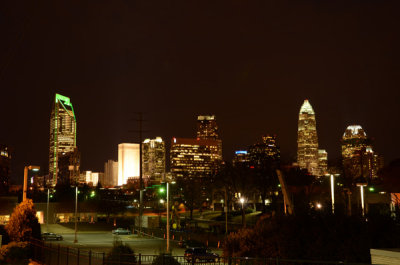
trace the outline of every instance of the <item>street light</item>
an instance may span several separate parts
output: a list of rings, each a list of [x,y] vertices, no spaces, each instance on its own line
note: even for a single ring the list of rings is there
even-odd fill
[[[242,208],[242,223],[243,227],[246,227],[245,217],[244,210],[244,204],[245,200],[242,196],[239,200],[241,204]]]
[[[167,203],[166,201],[167,207],[167,222],[166,226],[167,234],[167,247],[166,252],[169,253],[170,243],[170,230],[169,213],[169,186],[170,182],[166,181],[166,197]],[[162,186],[159,190],[160,193],[164,193],[165,191],[165,190]],[[172,181],[171,184],[175,184],[175,181]],[[161,200],[160,201],[161,203]]]
[[[78,188],[76,185],[75,189],[76,193],[75,200],[75,224],[74,239],[74,243],[78,243],[77,234],[77,206],[78,202],[77,204],[78,198]]]
[[[361,205],[362,211],[362,215],[364,218],[365,213],[364,204],[364,187],[367,186],[367,182],[365,178],[363,177],[361,177],[356,180],[356,186],[359,186],[360,188]]]
[[[330,182],[331,190],[331,194],[332,210],[332,214],[334,214],[334,203],[335,205],[334,196],[334,176],[338,176],[341,174],[326,174],[326,176],[330,176]]]
[[[27,182],[28,174],[28,170],[31,170],[36,172],[40,170],[40,168],[39,166],[35,166],[29,165],[31,166],[25,166],[24,169],[24,176],[23,193],[23,201],[26,201],[27,197]]]

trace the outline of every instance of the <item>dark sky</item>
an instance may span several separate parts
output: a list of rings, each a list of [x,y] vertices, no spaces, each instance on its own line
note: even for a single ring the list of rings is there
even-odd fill
[[[243,148],[259,140],[262,134],[277,133],[284,160],[295,160],[298,111],[304,99],[309,99],[316,113],[320,148],[327,149],[330,159],[337,160],[340,156],[340,139],[347,125],[360,124],[371,137],[375,138],[375,149],[384,155],[386,163],[400,156],[399,83],[400,18],[398,1],[373,0],[345,1],[310,0],[242,1],[99,1],[9,1],[0,2],[0,62],[1,118],[0,142],[15,148],[13,163],[13,177],[16,181],[23,175],[23,165],[38,164],[48,170],[49,122],[52,101],[56,92],[70,97],[76,112],[78,124],[78,145],[82,154],[82,170],[102,171],[106,159],[117,159],[117,144],[138,139],[128,131],[138,129],[133,120],[137,111],[145,112],[147,137],[162,136],[168,145],[172,136],[194,137],[197,114],[212,113],[217,115],[226,159],[231,159],[234,150]]]

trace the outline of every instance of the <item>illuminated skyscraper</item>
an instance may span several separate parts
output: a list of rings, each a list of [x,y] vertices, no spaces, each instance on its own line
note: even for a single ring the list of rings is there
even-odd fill
[[[319,169],[320,175],[324,175],[328,173],[328,152],[327,154],[326,150],[320,149],[318,151],[318,157]]]
[[[371,139],[367,137],[367,135],[360,125],[352,125],[347,127],[345,132],[342,138],[342,152],[343,166],[345,171],[345,175],[353,178],[364,177],[367,181],[377,177],[377,171],[383,167],[383,157],[373,151],[373,148]]]
[[[219,139],[217,122],[216,121],[216,116],[214,115],[199,115],[197,119],[197,138],[202,139],[208,139],[215,140]]]
[[[171,172],[174,177],[187,177],[198,176],[200,177],[210,175],[217,171],[222,161],[222,158],[219,152],[220,141],[218,140],[189,139],[184,138],[173,138],[171,144],[171,149],[170,153],[171,161]]]
[[[318,161],[318,139],[317,135],[315,114],[313,109],[308,100],[305,100],[301,108],[299,113],[298,130],[298,140],[297,138],[298,146],[297,161],[301,169],[306,169],[313,175],[320,176]]]
[[[143,150],[142,162],[143,164],[143,176],[149,178],[153,180],[160,181],[164,180],[165,170],[165,144],[161,137],[156,137],[156,139],[148,139],[144,140],[142,148]]]
[[[58,159],[61,154],[65,154],[70,152],[74,152],[76,145],[76,133],[77,127],[76,119],[74,111],[70,98],[63,96],[59,94],[56,94],[53,106],[51,113],[50,124],[50,139],[49,162],[49,180],[52,185],[55,185],[57,182],[58,170]]]
[[[118,145],[118,186],[121,186],[127,183],[129,179],[139,179],[140,155],[140,144],[128,143],[122,143]]]

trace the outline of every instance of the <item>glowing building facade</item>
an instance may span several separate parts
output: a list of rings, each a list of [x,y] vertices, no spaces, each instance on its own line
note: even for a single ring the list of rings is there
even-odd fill
[[[111,187],[118,186],[118,163],[117,161],[109,160],[105,163],[104,170],[104,179],[100,180],[102,185],[105,187]]]
[[[212,174],[218,170],[223,158],[220,153],[220,147],[221,141],[219,140],[190,139],[184,138],[173,138],[171,144],[170,158],[171,164],[171,172],[175,178],[178,177],[189,177],[198,176],[200,177]]]
[[[233,159],[233,165],[245,164],[249,162],[249,156],[248,151],[244,150],[237,150],[239,151],[235,151],[235,155]]]
[[[51,113],[50,122],[50,138],[49,161],[49,182],[53,185],[57,184],[58,170],[58,161],[60,154],[66,154],[64,153],[74,152],[76,145],[76,138],[77,126],[76,119],[73,107],[70,98],[63,96],[59,94],[56,94],[53,106]]]
[[[150,180],[160,181],[164,180],[165,172],[165,144],[161,137],[157,137],[154,139],[148,139],[144,140],[142,147],[142,161],[143,177],[152,179]]]
[[[215,140],[219,139],[217,122],[216,120],[216,116],[214,115],[199,115],[197,119],[197,138],[202,139],[208,139]]]
[[[345,175],[349,177],[355,178],[364,177],[368,181],[372,180],[372,179],[377,177],[377,171],[383,167],[383,157],[373,151],[372,141],[371,140],[360,125],[349,125],[346,129],[343,135],[342,140],[342,158]]]
[[[328,173],[328,152],[327,154],[326,150],[320,149],[318,151],[318,159],[319,169],[320,175],[324,175]]]
[[[318,149],[318,141],[316,125],[315,113],[311,105],[306,99],[300,109],[299,115],[298,128],[298,137],[297,141],[298,145],[297,162],[300,168],[306,169],[313,175],[319,176],[320,174],[319,166]]]
[[[139,179],[140,171],[140,144],[128,143],[122,143],[118,145],[118,186],[121,186],[127,183],[129,179]]]

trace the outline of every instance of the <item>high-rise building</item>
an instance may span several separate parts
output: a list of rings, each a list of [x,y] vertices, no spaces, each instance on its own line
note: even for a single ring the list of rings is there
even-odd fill
[[[319,169],[320,175],[324,175],[328,173],[328,153],[323,149],[319,149],[318,152],[318,159]]]
[[[9,184],[9,178],[11,170],[11,153],[9,147],[5,145],[0,144],[0,194],[4,194],[8,192]]]
[[[299,115],[298,128],[298,137],[297,141],[298,145],[297,160],[299,167],[303,169],[307,169],[311,174],[316,176],[321,175],[319,171],[318,158],[318,141],[316,125],[315,113],[311,105],[306,99],[300,109]]]
[[[383,167],[383,157],[373,151],[372,141],[367,135],[363,129],[360,125],[349,125],[346,129],[343,135],[342,140],[342,158],[345,175],[349,177],[356,178],[363,177],[369,181],[377,177],[377,171]]]
[[[50,122],[50,139],[49,162],[49,180],[52,185],[55,185],[57,183],[58,171],[58,161],[60,154],[74,152],[76,145],[76,125],[77,127],[76,119],[73,107],[70,98],[63,96],[59,94],[56,94],[53,106],[51,113]]]
[[[171,144],[171,149],[170,153],[171,161],[171,172],[174,177],[182,177],[203,176],[210,175],[217,171],[222,161],[222,157],[219,150],[220,142],[219,140],[190,139],[184,138],[173,138]]]
[[[208,139],[215,140],[219,139],[217,122],[216,121],[216,116],[214,115],[199,115],[197,119],[197,138],[202,139]]]
[[[104,179],[99,180],[104,187],[113,187],[118,185],[118,163],[117,161],[109,160],[105,163],[104,170]]]
[[[143,177],[150,178],[151,180],[160,181],[164,180],[165,172],[165,144],[161,137],[157,137],[154,139],[145,139],[142,146],[142,161]]]
[[[262,141],[263,142],[254,144],[248,147],[248,155],[250,162],[254,165],[260,165],[264,162],[268,161],[277,166],[280,162],[280,149],[276,144],[276,135],[266,135],[262,137]]]
[[[121,185],[127,184],[128,180],[139,179],[140,173],[140,144],[130,143],[122,143],[118,145],[118,186],[123,186]]]
[[[61,182],[73,184],[79,182],[80,170],[80,153],[76,147],[73,152],[62,153],[58,155],[58,174],[57,181],[61,181]]]

